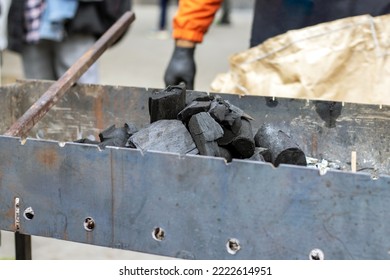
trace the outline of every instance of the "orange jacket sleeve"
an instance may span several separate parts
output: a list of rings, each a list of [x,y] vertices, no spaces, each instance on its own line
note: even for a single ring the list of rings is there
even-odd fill
[[[199,43],[203,41],[203,37],[206,32],[213,21],[215,15],[224,0],[179,0],[179,7],[173,21],[173,35],[174,39],[181,39],[191,41]]]

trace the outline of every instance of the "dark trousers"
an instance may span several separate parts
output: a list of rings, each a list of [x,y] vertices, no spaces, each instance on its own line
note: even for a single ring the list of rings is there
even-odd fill
[[[159,26],[159,30],[166,30],[167,28],[167,12],[168,8],[169,0],[160,0],[160,15]]]

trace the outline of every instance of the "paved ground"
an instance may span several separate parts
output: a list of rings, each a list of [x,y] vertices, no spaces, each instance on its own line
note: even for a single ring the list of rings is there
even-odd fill
[[[173,41],[169,39],[163,39],[160,33],[159,37],[154,31],[157,24],[158,6],[135,5],[134,9],[137,18],[126,37],[116,46],[109,50],[100,58],[101,84],[161,88],[165,86],[162,78],[173,48]],[[248,9],[237,9],[233,10],[231,26],[219,26],[215,24],[211,27],[204,43],[197,48],[196,53],[198,74],[195,83],[195,89],[205,91],[209,90],[209,85],[218,73],[228,72],[228,57],[232,54],[246,49],[249,45],[250,26],[252,18],[252,11]],[[138,253],[117,250],[38,237],[33,237],[33,259],[154,259],[162,257]],[[23,78],[20,58],[13,53],[5,52],[1,73],[3,84],[10,82],[16,78]],[[9,258],[14,258],[13,241],[13,234],[8,232],[2,232],[2,237],[0,249],[0,259]],[[170,14],[173,15],[175,7],[171,7]]]

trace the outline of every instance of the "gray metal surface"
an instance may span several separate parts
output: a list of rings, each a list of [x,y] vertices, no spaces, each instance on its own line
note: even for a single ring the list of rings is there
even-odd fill
[[[282,166],[275,168],[268,164],[248,161],[235,161],[227,165],[223,159],[111,148],[100,151],[96,146],[61,142],[73,140],[91,135],[96,137],[100,131],[112,124],[134,123],[140,128],[149,123],[147,101],[153,89],[90,85],[75,85],[66,95],[34,128],[25,143],[18,138],[0,136],[0,230],[15,231],[17,225],[22,233],[180,258],[211,259],[308,259],[310,252],[320,249],[326,259],[390,259],[390,231],[388,206],[390,202],[390,160],[389,141],[390,109],[385,106],[346,104],[335,108],[330,119],[319,112],[319,103],[312,101],[285,99],[272,100],[261,97],[241,97],[225,94],[221,96],[256,119],[252,123],[254,131],[264,122],[273,124],[292,136],[308,156],[339,161],[346,171],[329,171],[322,177],[317,170],[304,167]],[[0,88],[0,132],[4,132],[52,83],[32,80]],[[357,151],[357,167],[365,172],[349,173],[351,151]],[[240,251],[234,252],[235,242],[239,242]],[[202,93],[190,92],[187,99]],[[14,202],[19,198],[19,208]]]
[[[247,161],[237,161],[227,165],[222,159],[194,156],[186,156],[110,148],[100,151],[93,145],[66,144],[63,148],[56,142],[29,140],[22,146],[18,138],[0,137],[1,154],[0,171],[0,229],[15,231],[14,198],[20,198],[20,233],[43,236],[85,243],[176,257],[202,259],[308,259],[310,251],[317,248],[323,251],[326,259],[390,259],[390,230],[388,206],[390,202],[390,178],[386,175],[374,181],[368,174],[355,174],[343,172],[329,172],[322,177],[317,170],[302,167],[284,166],[274,168],[267,164]],[[233,238],[239,241],[241,249],[234,255],[230,254],[226,247],[228,240]],[[164,240],[156,241],[152,234],[156,228],[164,229]],[[88,232],[84,227],[84,222],[89,216],[95,221],[94,229]],[[33,220],[27,220],[22,214],[30,206],[34,211]]]

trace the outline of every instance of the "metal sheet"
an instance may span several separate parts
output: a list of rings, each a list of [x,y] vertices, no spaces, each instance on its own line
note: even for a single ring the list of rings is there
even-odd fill
[[[228,94],[219,94],[224,98],[240,108],[253,117],[252,126],[254,134],[263,123],[271,124],[289,134],[308,156],[320,159],[324,158],[331,161],[338,161],[345,170],[351,170],[351,151],[357,151],[357,169],[370,172],[375,170],[379,173],[390,175],[390,151],[389,147],[390,139],[390,106],[338,103],[334,106],[333,119],[319,112],[324,102],[279,98],[275,100],[268,98],[256,96],[240,96]],[[34,128],[28,137],[62,141],[70,141],[80,138],[90,136],[98,137],[99,132],[113,124],[121,125],[125,122],[132,122],[141,128],[149,124],[148,99],[154,89],[130,87],[91,85],[76,85],[60,100]],[[40,81],[24,81],[12,87],[0,88],[0,108],[5,107],[3,123],[0,127],[0,132],[5,132],[5,128],[18,118],[52,83]],[[187,101],[200,94],[209,94],[193,91],[188,91]],[[12,109],[7,109],[10,105]]]
[[[75,85],[48,113],[35,127],[29,136],[33,138],[22,145],[20,139],[0,136],[0,229],[15,231],[18,225],[21,233],[182,258],[209,259],[307,259],[311,250],[317,248],[323,251],[326,259],[389,259],[390,246],[387,207],[389,203],[390,171],[390,107],[358,104],[332,104],[332,112],[324,111],[328,103],[291,99],[272,99],[255,96],[242,97],[226,94],[220,95],[256,119],[252,123],[254,132],[264,123],[271,123],[292,136],[308,156],[339,161],[346,171],[350,169],[351,151],[357,151],[357,169],[364,169],[366,173],[330,171],[321,177],[317,170],[302,167],[288,166],[273,167],[260,162],[240,161],[226,164],[222,159],[110,148],[101,151],[95,146],[56,142],[73,140],[90,135],[97,136],[101,130],[113,124],[134,123],[140,128],[149,123],[147,101],[153,89],[95,85]],[[4,132],[53,83],[40,81],[24,81],[14,85],[0,88],[0,131]],[[239,240],[241,249],[234,255],[225,247],[229,239]],[[157,227],[164,230],[164,240],[156,241],[152,233]],[[34,210],[33,220],[24,219],[23,212],[30,207]],[[85,220],[92,217],[95,228],[91,231],[85,230]],[[206,93],[188,92],[187,100]],[[20,201],[17,209],[14,203],[17,197]]]
[[[303,167],[283,166],[276,168],[264,163],[245,161],[235,161],[227,165],[222,159],[197,156],[189,156],[110,148],[100,151],[94,146],[67,143],[63,148],[55,141],[29,140],[21,146],[20,139],[2,136],[0,142],[0,229],[15,231],[15,197],[20,199],[20,233],[43,236],[97,245],[182,258],[205,259],[308,259],[311,250],[317,248],[323,251],[326,259],[390,259],[390,230],[388,206],[390,202],[390,176],[381,176],[374,180],[367,174],[331,171],[321,177],[317,170]],[[229,239],[238,239],[241,249],[235,254],[230,254],[226,247]],[[96,224],[92,231],[85,230],[84,222],[87,217],[92,217]],[[155,240],[152,233],[156,227],[164,230],[164,239],[160,241]],[[23,213],[28,206],[34,210],[34,217],[30,221],[23,217]]]

